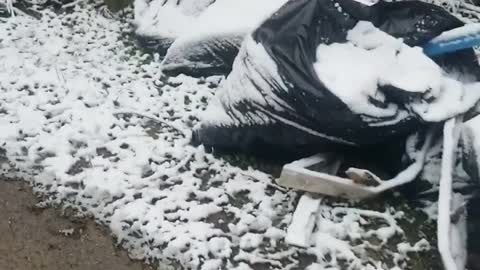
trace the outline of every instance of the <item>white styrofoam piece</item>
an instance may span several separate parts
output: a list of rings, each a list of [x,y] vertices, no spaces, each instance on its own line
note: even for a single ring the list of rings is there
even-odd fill
[[[316,199],[305,193],[300,199],[292,219],[292,222],[288,228],[286,238],[286,244],[293,245],[303,247],[309,247],[316,219],[316,215],[318,211],[320,205],[321,199]]]
[[[392,179],[383,181],[370,172],[369,173],[375,177],[378,183],[378,186],[369,186],[362,184],[356,183],[351,179],[335,176],[340,164],[340,159],[333,154],[329,153],[322,153],[287,164],[283,168],[281,175],[277,182],[280,185],[291,188],[331,196],[352,199],[362,199],[374,196],[388,190],[413,181],[422,170],[428,148],[431,144],[433,132],[428,132],[422,149],[418,152],[414,162]],[[319,165],[324,168],[320,171],[315,171],[308,168],[315,165]]]
[[[325,162],[330,158],[324,154],[319,154],[314,156],[290,163],[284,166],[280,178],[276,181],[280,185],[296,189],[337,197],[343,197],[355,199],[365,198],[374,195],[374,190],[370,187],[354,183],[352,180],[336,176],[327,172],[320,172],[307,169],[307,167],[323,162]]]

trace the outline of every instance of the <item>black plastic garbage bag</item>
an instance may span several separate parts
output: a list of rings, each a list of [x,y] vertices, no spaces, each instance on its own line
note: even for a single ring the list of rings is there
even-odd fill
[[[178,40],[171,45],[168,50],[162,63],[162,73],[169,76],[176,76],[180,74],[184,74],[195,77],[204,77],[214,75],[223,75],[230,74],[234,59],[237,55],[243,41],[244,33],[235,33],[225,34],[221,34],[208,36],[204,38],[182,42],[182,40]]]
[[[350,96],[360,94],[355,92],[343,93],[334,86],[343,83],[338,81],[328,82],[330,66],[342,73],[348,72],[339,69],[335,59],[326,66],[317,58],[319,53],[328,58],[328,51],[334,47],[353,47],[345,52],[353,58],[357,57],[356,50],[360,55],[383,49],[382,45],[374,45],[380,32],[403,40],[405,46],[390,54],[399,59],[411,53],[424,56],[419,48],[412,49],[413,46],[420,46],[443,32],[464,25],[461,21],[438,6],[416,1],[400,2],[380,2],[370,7],[351,0],[298,0],[289,2],[267,20],[245,41],[234,63],[232,72],[222,84],[203,116],[201,126],[194,133],[192,142],[210,147],[256,151],[265,146],[271,149],[293,152],[313,152],[336,146],[365,147],[397,141],[429,124],[440,122],[470,109],[478,100],[478,87],[467,87],[453,78],[455,74],[462,74],[462,82],[468,81],[472,83],[480,78],[480,69],[473,50],[469,49],[438,57],[434,59],[445,78],[441,82],[450,81],[445,85],[425,85],[423,90],[402,89],[402,86],[420,80],[416,71],[423,72],[421,64],[401,69],[392,80],[382,78],[367,90],[374,90],[361,101],[349,100]],[[352,41],[351,36],[374,35],[361,46]],[[359,77],[364,70],[360,69],[340,77],[344,81]],[[350,68],[348,60],[343,59],[344,68]],[[328,74],[321,80],[319,70]],[[351,29],[357,29],[352,35]]]
[[[174,41],[169,48],[162,63],[162,72],[167,75],[171,76],[175,76],[181,73],[191,76],[198,77],[204,77],[214,75],[228,75],[231,71],[234,60],[238,53],[244,39],[256,29],[265,19],[269,17],[283,5],[288,0],[244,0],[240,1],[230,0],[217,0],[200,14],[190,28],[190,32],[183,35]]]

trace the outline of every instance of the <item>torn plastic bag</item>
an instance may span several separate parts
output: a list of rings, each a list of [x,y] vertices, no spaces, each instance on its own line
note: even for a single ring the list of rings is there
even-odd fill
[[[415,1],[401,2],[380,2],[372,6],[367,6],[351,0],[299,0],[288,2],[244,41],[231,73],[222,84],[202,117],[201,127],[194,132],[193,143],[203,143],[206,147],[230,148],[252,151],[260,150],[260,146],[267,146],[271,149],[293,152],[319,152],[336,145],[364,147],[397,141],[431,123],[441,122],[469,110],[479,99],[478,85],[473,82],[480,78],[480,69],[473,50],[467,49],[430,59],[424,55],[419,47],[445,31],[462,26],[462,22],[441,8],[433,5]]]
[[[174,40],[191,29],[196,17],[200,15],[206,8],[212,4],[216,0],[184,0],[180,1],[174,0],[135,0],[134,5],[134,11],[135,17],[134,21],[136,38],[141,46],[158,53],[163,56]]]
[[[214,75],[226,75],[230,73],[233,62],[245,37],[282,6],[288,0],[245,0],[241,1],[233,0],[217,0],[206,9],[202,14],[197,17],[195,21],[190,27],[189,31],[178,38],[171,46],[168,50],[162,63],[162,70],[165,75],[175,76],[181,73],[198,77]]]

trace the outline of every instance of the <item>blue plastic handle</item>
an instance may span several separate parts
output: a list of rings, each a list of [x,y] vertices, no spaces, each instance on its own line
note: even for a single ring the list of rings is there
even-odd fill
[[[480,45],[480,27],[478,32],[466,34],[461,34],[457,36],[452,36],[448,39],[442,40],[436,39],[436,38],[424,45],[423,48],[424,53],[429,56],[435,56],[452,52],[468,48],[471,48]],[[451,31],[455,31],[455,29]]]

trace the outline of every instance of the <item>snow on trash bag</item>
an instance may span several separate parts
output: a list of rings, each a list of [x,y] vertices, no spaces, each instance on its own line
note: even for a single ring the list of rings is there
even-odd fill
[[[420,46],[443,32],[464,25],[458,19],[439,7],[417,1],[399,2],[382,2],[369,6],[350,0],[299,0],[288,2],[245,40],[233,66],[233,70],[217,91],[215,96],[202,116],[202,124],[194,133],[192,142],[210,147],[240,149],[248,151],[259,149],[261,145],[294,152],[317,151],[333,146],[367,147],[396,141],[432,123],[440,122],[467,111],[477,103],[480,93],[477,81],[480,77],[480,69],[473,50],[469,49],[431,59],[424,55]]]
[[[135,0],[134,5],[134,17],[135,33],[138,40],[142,46],[164,55],[169,46],[179,37],[189,31],[195,23],[196,19],[208,6],[212,4],[216,0],[184,0],[180,1],[176,0]]]
[[[195,21],[190,25],[189,30],[178,38],[170,47],[162,63],[162,69],[165,74],[175,76],[181,73],[193,76],[203,76],[228,74],[231,70],[233,62],[245,37],[249,34],[265,20],[282,6],[288,0],[217,0],[198,16]]]

